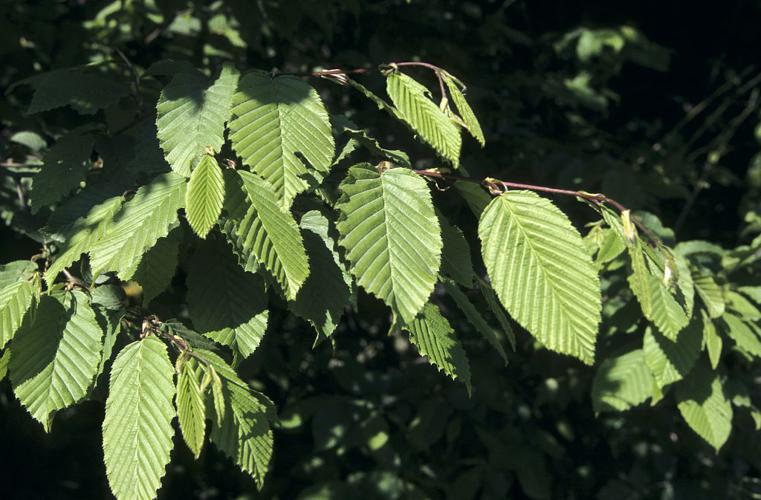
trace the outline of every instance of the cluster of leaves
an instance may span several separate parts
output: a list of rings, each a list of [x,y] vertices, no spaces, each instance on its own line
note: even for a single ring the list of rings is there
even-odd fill
[[[757,433],[761,420],[751,376],[761,353],[761,288],[757,285],[761,240],[750,220],[747,243],[728,249],[703,240],[679,241],[652,213],[634,213],[603,195],[571,190],[588,214],[598,214],[583,237],[543,188],[472,177],[462,158],[464,132],[482,146],[498,126],[482,127],[466,99],[465,84],[444,69],[420,62],[402,62],[351,71],[315,69],[293,74],[235,69],[236,51],[245,45],[222,7],[213,25],[232,48],[203,47],[204,54],[228,62],[199,69],[186,61],[160,60],[142,70],[119,53],[90,65],[37,73],[11,87],[31,117],[59,113],[65,120],[48,137],[22,130],[11,139],[28,158],[10,166],[2,201],[7,224],[40,244],[39,254],[0,267],[0,373],[31,416],[50,432],[56,414],[86,399],[105,399],[102,441],[107,480],[116,498],[153,498],[160,487],[174,444],[175,425],[194,458],[206,453],[206,439],[262,487],[287,481],[287,471],[277,475],[278,428],[285,439],[311,422],[315,457],[305,450],[301,473],[310,477],[325,469],[323,454],[372,456],[378,468],[307,488],[302,497],[351,496],[371,486],[386,496],[422,496],[437,490],[454,498],[507,496],[510,470],[527,496],[544,499],[552,494],[547,461],[563,461],[557,438],[527,422],[550,400],[558,436],[575,442],[562,412],[568,407],[620,430],[624,412],[651,400],[645,415],[676,414],[718,454],[738,424]],[[595,63],[631,61],[663,71],[667,54],[628,26],[613,30],[574,30],[552,47],[564,57],[575,50],[580,68],[575,76],[548,80],[562,106],[604,111],[616,97],[604,87],[612,73],[595,73]],[[428,450],[444,442],[454,465],[437,464],[438,485],[396,475],[410,451]],[[346,395],[323,394],[309,382],[296,383],[300,368],[327,347]],[[387,140],[354,122],[376,119],[384,111],[427,147],[396,150],[380,145]],[[389,343],[363,344],[386,330],[395,341],[410,343],[442,375],[437,379],[414,362],[377,354]],[[266,344],[274,335],[295,360],[261,370],[270,383],[250,379],[241,368],[274,352]],[[116,37],[133,38],[120,21],[125,12],[104,10],[89,28],[96,32],[116,21]],[[508,363],[533,376],[530,394],[520,394],[505,376]],[[348,328],[356,335],[345,341],[368,347],[355,357],[337,348],[337,333]],[[313,355],[297,350],[291,334],[303,335],[307,323],[314,333]],[[196,37],[195,18],[179,16],[168,30]],[[420,380],[420,388],[409,388],[398,408],[383,391]],[[321,77],[340,85],[320,95],[308,78]],[[339,111],[335,95],[364,99]],[[658,441],[671,440],[667,430],[652,427]],[[150,26],[151,15],[129,18]],[[440,85],[412,78],[418,71]],[[353,113],[369,103],[374,114]],[[455,477],[451,492],[442,477]],[[357,363],[378,358],[378,366]]]

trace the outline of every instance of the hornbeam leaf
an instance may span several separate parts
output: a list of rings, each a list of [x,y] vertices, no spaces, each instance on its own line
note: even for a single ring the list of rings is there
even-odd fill
[[[232,99],[239,77],[238,71],[230,66],[225,66],[217,80],[211,86],[208,78],[196,69],[187,69],[176,74],[171,81],[162,91],[157,104],[157,126],[160,145],[165,154],[165,158],[175,172],[186,177],[190,175],[193,166],[210,146],[217,153],[224,143],[224,125],[230,117]]]
[[[186,182],[184,178],[174,173],[169,173],[156,177],[151,183],[140,188],[132,199],[123,205],[113,217],[114,222],[108,226],[101,237],[90,250],[91,264],[94,275],[111,271],[115,272],[123,279],[129,279],[134,273],[144,253],[156,244],[158,239],[167,235],[172,227],[177,223],[178,211],[184,204]]]
[[[204,442],[206,426],[205,404],[200,380],[203,369],[195,359],[191,358],[183,362],[178,375],[176,404],[178,419],[183,438],[195,457],[199,457]]]
[[[310,322],[320,336],[329,337],[338,325],[351,295],[352,279],[340,259],[335,243],[329,234],[329,220],[316,209],[303,214],[300,224],[305,245],[310,261],[311,273],[294,301],[289,304],[294,313]]]
[[[647,283],[649,287],[649,294],[652,299],[652,308],[649,316],[646,315],[657,327],[661,333],[671,340],[676,340],[678,334],[689,322],[686,312],[662,280],[650,274],[647,278]]]
[[[652,396],[655,383],[644,359],[644,354],[642,350],[634,350],[617,357],[605,359],[600,365],[595,375],[592,387],[592,401],[595,412],[608,411],[623,411],[643,403],[647,398]]]
[[[448,321],[441,314],[438,307],[428,302],[420,313],[412,322],[404,324],[403,328],[410,334],[410,340],[418,349],[421,354],[427,358],[432,365],[453,379],[458,380],[465,384],[469,393],[471,389],[471,378],[469,361],[465,352]]]
[[[187,284],[188,288],[187,299],[190,316],[197,331],[221,344],[229,346],[240,359],[244,359],[253,353],[258,346],[266,331],[268,318],[267,299],[262,278],[258,275],[247,272],[238,265],[233,255],[223,241],[215,239],[204,243],[195,253],[188,268]]]
[[[37,270],[37,264],[29,260],[19,260],[0,265],[0,289],[17,282],[21,280],[26,280],[32,277]]]
[[[152,301],[169,287],[177,267],[179,255],[179,247],[181,240],[181,231],[179,227],[174,229],[165,237],[158,239],[155,245],[146,252],[141,259],[140,263],[131,279],[138,282],[142,289],[142,302],[144,306],[149,305]]]
[[[225,197],[225,187],[223,173],[213,156],[204,155],[198,165],[193,171],[188,184],[185,203],[187,220],[191,227],[201,238],[205,238],[211,229],[218,220],[221,213]]]
[[[209,361],[221,378],[225,405],[224,416],[221,423],[214,422],[211,432],[211,440],[223,453],[229,457],[244,471],[250,474],[261,489],[272,456],[273,438],[271,424],[274,417],[274,405],[262,394],[253,390],[238,377],[233,369],[215,354],[207,351],[197,350],[201,355]]]
[[[703,337],[711,366],[711,368],[715,370],[717,368],[721,355],[723,344],[722,338],[718,333],[715,325],[707,312],[703,309],[701,309],[701,314],[704,326]]]
[[[435,285],[439,269],[442,243],[438,220],[434,211],[429,189],[424,180],[407,169],[394,168],[380,172],[365,164],[352,167],[340,188],[342,195],[337,206],[341,213],[337,226],[341,237],[339,242],[347,251],[346,256],[351,264],[351,271],[360,286],[383,301],[405,322],[411,323],[426,303]]]
[[[726,307],[725,300],[721,289],[711,276],[706,274],[696,274],[694,277],[694,284],[699,296],[705,305],[708,313],[711,318],[717,318],[723,315]]]
[[[652,372],[658,386],[662,388],[667,385],[682,379],[692,368],[700,355],[703,339],[703,332],[704,326],[699,318],[690,323],[685,329],[680,332],[676,341],[672,341],[649,327],[645,333],[643,347],[645,362]]]
[[[461,146],[461,137],[458,128],[431,98],[428,89],[407,75],[393,70],[387,75],[386,86],[388,94],[404,120],[413,130],[419,134],[421,139],[433,147],[439,155],[452,163],[455,167],[458,165]]]
[[[42,423],[46,431],[50,430],[53,413],[69,406],[84,398],[95,377],[99,365],[103,334],[86,295],[79,291],[60,297],[42,296],[35,315],[26,319],[23,327],[13,342],[10,375],[16,396],[35,419]]]
[[[483,212],[479,224],[479,237],[482,243],[482,254],[493,288],[509,313],[525,328],[551,350],[574,356],[588,364],[593,362],[597,330],[600,322],[601,306],[599,278],[581,237],[564,214],[550,202],[530,191],[510,191],[495,198]]]
[[[10,284],[0,289],[0,349],[2,349],[14,336],[22,325],[25,317],[34,306],[36,293],[35,289],[32,283],[26,280],[22,280]]]
[[[459,114],[463,121],[468,132],[480,143],[482,147],[485,146],[485,140],[483,132],[479,123],[472,109],[468,103],[463,93],[460,89],[458,85],[450,75],[444,73],[444,79],[450,94]]]
[[[472,288],[475,275],[473,269],[470,248],[461,230],[457,227],[449,222],[442,214],[437,211],[438,218],[441,229],[443,245],[441,257],[441,272],[450,277],[460,284],[467,288]]]
[[[309,84],[300,79],[289,76],[273,77],[266,72],[254,71],[242,76],[238,89],[233,98],[233,118],[229,124],[232,147],[246,165],[250,166],[273,186],[277,197],[283,207],[290,207],[292,200],[310,186],[310,179],[319,183],[330,168],[335,154],[335,143],[332,135],[329,116],[319,96]]]
[[[99,109],[105,108],[116,102],[121,98],[129,94],[129,87],[121,82],[114,80],[94,71],[76,67],[72,67],[41,73],[23,80],[18,84],[28,84],[35,88],[34,95],[26,113],[33,114],[69,105],[80,114],[93,114]]]
[[[716,372],[712,371],[705,362],[699,362],[688,377],[677,387],[676,396],[680,413],[689,426],[718,452],[730,435],[732,427],[732,407],[725,394],[721,380]]]
[[[750,326],[743,321],[740,317],[727,313],[722,316],[722,320],[726,326],[726,332],[735,342],[740,349],[755,357],[761,357],[761,338],[754,333]]]
[[[150,500],[155,498],[170,457],[173,433],[172,421],[175,415],[173,403],[175,388],[173,381],[174,369],[169,359],[165,344],[152,335],[141,340],[133,342],[122,349],[113,363],[103,425],[103,447],[107,476],[111,490],[118,499]]]
[[[86,175],[90,167],[90,158],[92,151],[94,139],[91,135],[72,132],[62,137],[44,156],[43,165],[38,173],[33,176],[33,182],[30,194],[30,205],[33,213],[37,212],[43,207],[55,204],[77,188]]]
[[[245,196],[239,205],[246,211],[240,220],[234,217],[240,215],[240,208],[235,208],[238,212],[225,223],[225,231],[239,256],[243,261],[251,263],[243,266],[248,270],[255,269],[259,263],[272,274],[281,286],[287,299],[293,300],[309,275],[309,264],[302,237],[297,225],[290,212],[283,210],[277,200],[270,184],[256,175],[245,171],[238,172]]]

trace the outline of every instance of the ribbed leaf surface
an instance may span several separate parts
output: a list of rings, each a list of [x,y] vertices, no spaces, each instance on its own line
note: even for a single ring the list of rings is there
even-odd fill
[[[696,365],[689,377],[677,387],[676,396],[679,410],[689,426],[718,452],[730,435],[732,427],[732,407],[725,395],[721,380],[716,372],[715,373],[702,361]]]
[[[662,280],[650,274],[647,279],[649,288],[649,295],[652,300],[652,308],[649,316],[646,315],[656,326],[663,335],[672,340],[676,340],[678,333],[689,323],[689,319],[686,314],[685,311],[669,289],[663,284]]]
[[[595,412],[606,411],[623,411],[642,403],[653,394],[655,383],[651,373],[646,365],[643,350],[634,350],[617,357],[605,359],[600,365],[595,375],[592,387],[592,401]]]
[[[454,165],[458,165],[461,146],[461,137],[458,128],[430,97],[428,89],[407,75],[399,72],[395,71],[387,74],[386,87],[387,91],[392,101],[405,121],[414,131],[418,133],[421,139],[433,147],[440,156],[448,160]]]
[[[599,281],[596,270],[580,236],[563,213],[547,200],[530,191],[510,191],[494,199],[484,211],[479,222],[479,237],[482,243],[482,254],[493,288],[510,314],[549,349],[574,356],[589,364],[593,362],[597,331],[600,321],[601,303]]]
[[[351,168],[346,179],[341,185],[342,196],[337,206],[341,212],[337,227],[341,237],[339,242],[347,251],[346,256],[351,264],[351,271],[360,286],[382,300],[407,323],[412,322],[427,301],[435,285],[439,269],[442,243],[438,221],[433,208],[430,192],[424,180],[408,170],[399,168],[387,170],[381,173],[367,165],[359,165]]]
[[[711,366],[711,368],[715,370],[718,365],[720,359],[723,346],[723,341],[721,337],[718,333],[715,325],[706,311],[701,309],[701,314],[704,328],[703,335],[705,345]]]
[[[257,275],[244,271],[238,264],[226,244],[219,240],[210,240],[202,245],[196,252],[189,264],[187,282],[188,290],[187,297],[189,312],[195,328],[201,333],[224,345],[228,345],[240,358],[246,358],[255,351],[266,331],[268,315],[266,295],[262,278]]]
[[[205,403],[201,387],[202,368],[195,359],[190,358],[183,363],[178,375],[176,404],[178,419],[183,439],[197,459],[202,449],[205,437],[206,425]]]
[[[232,242],[234,247],[244,261],[256,261],[272,274],[281,286],[287,299],[294,299],[309,274],[309,263],[301,234],[296,223],[291,214],[280,207],[270,184],[251,172],[238,171],[247,198],[245,215],[239,220],[232,219],[227,222],[225,230]],[[246,270],[256,265],[245,265]]]
[[[229,66],[225,66],[217,80],[211,86],[209,80],[198,70],[188,70],[177,73],[172,80],[162,91],[157,104],[157,126],[160,145],[165,154],[165,158],[175,172],[186,177],[190,175],[193,166],[209,146],[217,153],[224,143],[224,134],[225,124],[230,117],[232,99],[239,77],[238,71]]]
[[[233,148],[246,164],[271,183],[282,206],[289,207],[294,197],[310,186],[309,177],[319,182],[330,167],[336,150],[328,114],[319,96],[309,84],[298,78],[287,76],[273,77],[265,72],[255,71],[243,76],[233,100],[233,118],[230,123],[230,138]]]
[[[458,380],[465,384],[470,393],[471,382],[470,365],[466,354],[449,323],[441,314],[439,308],[428,302],[415,320],[402,326],[410,335],[410,340],[418,349],[421,355],[425,356],[432,365],[453,379]]]
[[[444,79],[451,97],[464,124],[469,133],[483,146],[485,145],[485,138],[479,122],[459,86],[452,78],[447,75]]]
[[[222,210],[225,196],[225,187],[223,173],[213,156],[204,155],[198,165],[193,171],[188,184],[185,203],[187,220],[191,227],[201,238],[205,238],[211,229],[218,220]]]
[[[339,257],[335,243],[329,234],[329,220],[318,211],[313,210],[304,214],[300,222],[305,246],[309,257],[311,272],[296,298],[289,306],[294,313],[310,322],[319,335],[326,337],[331,335],[339,323],[351,294],[352,279]]]
[[[711,276],[704,274],[696,274],[694,277],[694,284],[699,296],[705,305],[710,317],[715,318],[722,316],[726,307],[725,300],[721,289]]]
[[[727,313],[722,316],[728,336],[733,339],[739,348],[751,355],[755,357],[761,357],[761,338],[740,318],[732,314]]]
[[[8,285],[0,289],[0,349],[2,349],[14,336],[22,325],[23,320],[34,303],[35,297],[35,291],[34,286],[29,281],[23,280]]]
[[[84,398],[96,374],[100,360],[103,333],[85,294],[80,292],[74,292],[59,299],[47,295],[42,297],[35,315],[27,319],[13,344],[13,354],[10,365],[10,375],[16,396],[34,418],[40,422],[49,432],[53,412],[69,406]]]
[[[112,491],[118,500],[132,499],[149,500],[155,497],[169,461],[172,447],[175,387],[173,382],[174,368],[171,364],[165,344],[152,335],[123,347],[113,363],[103,425],[103,446],[107,477]]]
[[[676,342],[670,340],[658,332],[649,327],[645,334],[643,344],[644,358],[653,375],[656,382],[661,388],[667,385],[682,379],[692,368],[700,355],[703,339],[703,323],[698,319],[691,322],[689,326],[680,332]]]
[[[184,178],[173,173],[169,173],[157,177],[151,183],[140,188],[132,199],[123,205],[114,216],[114,222],[107,227],[105,233],[90,250],[91,264],[94,275],[111,271],[116,272],[123,279],[127,279],[133,275],[144,253],[154,245],[159,238],[166,236],[173,225],[177,223],[178,211],[184,204],[186,183]]]
[[[211,440],[223,453],[229,457],[244,471],[250,474],[261,489],[272,456],[273,438],[271,426],[274,411],[272,403],[262,394],[255,391],[237,377],[235,373],[221,358],[207,351],[198,351],[211,363],[222,378],[225,409],[223,422],[219,426],[215,421],[211,431]]]

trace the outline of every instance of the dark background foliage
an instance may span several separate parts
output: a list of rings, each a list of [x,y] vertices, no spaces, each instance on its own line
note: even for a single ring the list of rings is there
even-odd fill
[[[0,102],[0,151],[5,162],[19,160],[23,150],[8,138],[23,129],[53,138],[62,126],[89,120],[66,110],[40,117],[23,115],[29,89],[10,85],[37,72],[112,58],[126,78],[130,70],[112,49],[119,48],[134,67],[143,69],[163,58],[188,59],[197,66],[218,69],[222,61],[233,60],[238,66],[303,72],[319,66],[348,68],[418,59],[442,66],[463,80],[488,138],[485,150],[468,141],[461,161],[470,174],[607,193],[633,208],[653,213],[681,239],[704,239],[730,247],[747,241],[761,221],[758,108],[761,2],[734,0],[720,3],[568,1],[382,1],[226,0],[222,2],[43,0],[23,3],[3,0],[0,15],[0,86],[7,97]],[[732,438],[718,456],[687,427],[672,404],[639,407],[622,414],[593,414],[589,392],[594,369],[535,348],[524,333],[508,367],[460,324],[473,369],[473,397],[425,363],[401,336],[388,336],[388,314],[378,302],[360,294],[358,313],[349,313],[333,339],[312,349],[313,332],[306,324],[284,315],[272,317],[268,334],[255,355],[241,366],[241,375],[271,396],[281,414],[273,465],[262,492],[210,446],[196,462],[183,446],[176,446],[160,498],[422,498],[757,498],[761,493],[760,439],[747,414],[737,415]],[[0,481],[3,498],[108,498],[100,441],[103,404],[97,398],[60,413],[49,436],[24,412],[5,381],[0,384]],[[432,154],[357,93],[323,80],[314,82],[332,114],[344,113],[382,139],[385,146],[406,150],[420,166],[437,166]],[[35,254],[38,244],[23,235],[24,219],[4,208],[0,258],[3,262]],[[437,194],[472,239],[476,224],[446,191]],[[557,200],[580,227],[595,214],[568,200]],[[108,109],[104,119],[114,129],[132,118],[118,109]],[[382,90],[381,78],[360,77],[371,88]],[[158,307],[172,310],[172,293],[166,293]],[[413,73],[436,88],[426,73]],[[600,352],[617,348],[602,341]],[[174,279],[180,293],[184,277]]]

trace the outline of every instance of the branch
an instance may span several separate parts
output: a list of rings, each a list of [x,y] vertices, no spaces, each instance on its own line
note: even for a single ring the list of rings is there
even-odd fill
[[[489,177],[482,180],[448,173],[444,173],[438,170],[427,169],[425,170],[413,170],[416,174],[430,178],[444,180],[451,180],[478,184],[486,188],[493,195],[501,194],[509,189],[521,189],[558,195],[569,196],[585,200],[599,207],[606,205],[612,206],[621,213],[630,210],[620,202],[601,193],[590,193],[585,191],[565,189],[500,180]],[[648,237],[655,246],[661,245],[660,238],[635,217],[631,217],[632,222]]]

